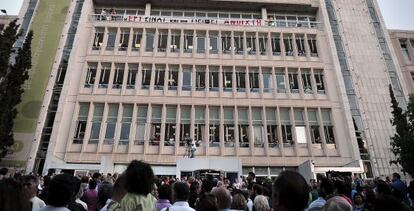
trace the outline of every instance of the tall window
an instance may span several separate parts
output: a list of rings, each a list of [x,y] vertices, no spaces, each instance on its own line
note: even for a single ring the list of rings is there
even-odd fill
[[[108,114],[106,122],[106,130],[105,135],[104,144],[113,144],[114,142],[115,131],[117,119],[118,111],[119,104],[109,104]]]
[[[165,134],[165,140],[164,145],[169,146],[174,146],[176,141],[176,113],[177,109],[176,106],[167,106],[166,112],[167,111],[166,117]]]
[[[290,119],[289,109],[280,109],[280,116],[282,131],[282,140],[284,144],[293,144],[292,133],[292,125]]]
[[[232,91],[233,81],[233,68],[231,67],[223,67],[223,72],[222,70],[223,78],[223,91]]]
[[[129,66],[127,80],[127,87],[125,88],[130,89],[134,89],[136,84],[136,80],[138,69],[138,65],[134,65],[130,64]]]
[[[324,80],[324,75],[322,70],[316,70],[315,69],[314,74],[316,85],[317,93],[320,94],[324,94],[326,93],[325,89]]]
[[[130,132],[132,120],[133,110],[133,105],[131,104],[123,104],[123,108],[121,124],[121,131],[120,136],[119,145],[127,145],[129,141],[130,137]]]
[[[234,108],[232,107],[224,107],[224,140],[225,146],[230,147],[234,147],[235,139],[235,135],[234,118],[233,113],[234,115]]]
[[[297,70],[295,69],[291,69],[293,70],[289,70],[288,77],[289,75],[289,79],[290,91],[292,93],[299,93],[299,88],[298,77]]]
[[[115,64],[115,71],[113,81],[113,87],[114,89],[118,89],[122,87],[124,74],[124,65],[126,64]]]
[[[238,92],[242,92],[246,91],[246,71],[245,67],[237,67],[236,70],[236,87]]]
[[[212,91],[218,91],[219,89],[219,68],[217,67],[210,66],[209,69],[209,90]]]
[[[75,134],[73,139],[73,143],[76,144],[82,144],[85,137],[85,133],[87,124],[87,120],[89,111],[89,103],[79,103],[79,111],[78,118],[76,123]]]
[[[277,72],[276,70],[276,75],[277,91],[279,93],[286,93],[286,91],[285,72],[282,70],[278,70]]]
[[[259,90],[259,71],[255,68],[250,68],[249,71],[249,87],[251,92],[258,92]]]
[[[300,108],[295,108],[294,111],[295,124],[295,128],[296,140],[298,144],[305,144],[307,143],[306,130],[304,118],[304,110]]]
[[[129,29],[121,29],[120,40],[119,39],[118,50],[121,51],[126,51],[128,47],[129,39],[130,35],[129,33]]]
[[[263,84],[263,92],[268,93],[273,91],[273,78],[272,73],[270,69],[264,69],[262,70]]]
[[[108,31],[108,36],[107,41],[106,50],[114,50],[115,44],[115,42],[117,30],[112,28],[109,28]]]
[[[303,35],[297,35],[296,38],[296,43],[298,54],[298,56],[306,56],[305,42],[304,37]]]
[[[217,54],[218,52],[218,33],[216,32],[209,32],[209,46],[210,54]]]
[[[200,91],[204,91],[205,89],[205,76],[206,72],[205,71],[205,67],[203,66],[197,66],[196,69],[196,90]]]
[[[240,55],[242,55],[244,51],[244,37],[242,33],[235,33],[234,36],[235,53],[235,54]]]
[[[246,39],[247,47],[246,45],[247,54],[250,55],[256,55],[256,38],[255,34],[246,34]]]
[[[100,135],[100,132],[103,115],[104,108],[104,104],[94,104],[94,112],[92,122],[92,126],[91,131],[89,144],[94,144],[98,143]]]
[[[96,32],[95,31],[94,39],[92,47],[93,50],[99,50],[101,48],[103,41],[104,33],[104,29],[100,28],[95,28]]]
[[[101,88],[107,88],[108,86],[110,74],[111,68],[111,64],[107,63],[103,63],[105,64],[102,64],[102,67],[100,76],[99,85],[98,87]]]
[[[280,39],[279,35],[273,35],[272,33],[272,39],[271,37],[272,45],[272,54],[276,56],[280,56],[281,54]]]
[[[193,31],[185,31],[184,36],[184,53],[192,53],[193,47]]]
[[[171,44],[170,46],[171,52],[179,52],[180,50],[180,42],[181,32],[179,31],[172,31],[171,36]]]
[[[402,54],[405,62],[407,62],[411,61],[410,53],[409,52],[407,42],[408,44],[407,40],[399,40]]]
[[[135,31],[133,36],[132,51],[139,51],[141,47],[142,33],[141,31]]]
[[[312,36],[309,36],[308,39],[308,43],[312,58],[313,57],[317,57],[318,55],[318,51],[317,47],[316,38]]]
[[[269,147],[278,147],[280,143],[278,136],[277,116],[276,108],[272,108],[268,107],[266,109],[266,116],[267,130],[267,134]]]
[[[293,56],[294,54],[293,41],[291,36],[293,35],[284,35],[284,40],[285,50],[286,56]]]
[[[248,118],[248,109],[246,108],[238,108],[238,123],[239,135],[239,139],[240,147],[244,148],[245,147],[249,147],[249,129]]]
[[[218,147],[220,142],[220,132],[219,134],[220,128],[220,107],[209,107],[209,142],[210,146],[214,147]]]
[[[95,82],[95,80],[97,69],[96,63],[92,64],[88,64],[88,68],[86,77],[84,87],[87,88],[93,87],[93,86]]]
[[[311,73],[309,69],[302,69],[301,72],[302,83],[303,89],[305,94],[311,94],[313,93],[312,88],[311,77]]]
[[[257,147],[264,147],[264,139],[263,134],[264,136],[264,131],[262,117],[262,108],[252,108],[252,115],[253,133],[254,145]]]
[[[327,144],[335,144],[335,140],[333,122],[332,124],[331,114],[330,110],[323,110],[321,111],[322,115],[322,118],[324,126],[325,139]]]
[[[205,127],[205,107],[203,106],[196,106],[195,109],[195,121],[194,134],[195,134],[194,138],[197,143],[199,143],[202,141],[206,140]]]
[[[182,71],[183,77],[182,86],[182,90],[186,91],[190,91],[192,86],[192,67],[190,66],[185,66],[183,69],[183,73]]]
[[[158,52],[166,52],[167,45],[168,31],[162,30],[160,30],[158,36]]]
[[[143,145],[145,141],[146,127],[147,121],[148,105],[138,105],[137,108],[138,108],[137,112],[136,129],[135,141],[134,144],[137,145]]]
[[[186,144],[185,139],[186,137],[190,137],[191,133],[190,134],[191,122],[191,106],[181,106],[181,116],[180,135],[180,146],[185,146]]]
[[[267,53],[267,47],[268,41],[267,34],[260,34],[259,37],[259,50],[261,55],[266,55]]]
[[[141,72],[142,72],[142,79],[141,83],[142,89],[149,89],[151,80],[151,75],[152,69],[151,71],[151,66],[147,65],[144,65]]]
[[[151,120],[150,137],[150,145],[158,145],[160,144],[161,136],[161,122],[162,110],[162,106],[158,105],[152,105],[152,116]]]
[[[230,54],[231,50],[231,33],[229,32],[222,32],[221,39],[222,49],[222,53],[225,54]]]
[[[320,132],[320,127],[318,121],[317,114],[317,110],[313,109],[308,109],[308,120],[310,127],[311,140],[313,144],[321,144],[322,142]]]
[[[197,44],[197,53],[205,53],[206,43],[206,37],[205,32],[197,32],[197,38],[196,36]]]
[[[146,36],[146,49],[144,49],[148,52],[152,52],[154,48],[154,32],[152,31],[147,31]]]
[[[169,66],[168,77],[168,89],[171,90],[177,90],[178,82],[178,67],[176,66]]]
[[[165,69],[165,67],[163,66],[157,65],[156,67],[155,76],[154,85],[154,89],[159,90],[163,90],[164,86]]]

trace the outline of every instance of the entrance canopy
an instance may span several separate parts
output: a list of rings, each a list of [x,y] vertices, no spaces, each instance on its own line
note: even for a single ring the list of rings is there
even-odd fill
[[[233,172],[238,174],[238,176],[242,175],[242,167],[241,162],[239,159],[235,158],[179,158],[181,159],[177,159],[177,169],[176,174],[177,178],[181,178],[181,172],[193,172],[197,170],[204,170],[208,169],[227,172]]]

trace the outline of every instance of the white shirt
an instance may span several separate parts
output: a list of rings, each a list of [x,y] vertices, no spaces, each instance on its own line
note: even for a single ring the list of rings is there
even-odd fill
[[[179,202],[175,202],[170,208],[169,206],[169,211],[195,211],[194,209],[189,206],[188,202],[184,201],[177,201]],[[166,211],[167,209],[168,208],[164,208],[160,211]]]
[[[253,202],[249,197],[248,199],[247,206],[249,211],[252,211],[253,209]]]
[[[75,202],[82,205],[83,206],[86,211],[87,209],[87,204],[81,200],[80,199],[76,199]]]
[[[37,211],[71,211],[65,207],[55,207],[47,205],[47,206],[44,207],[36,210]]]
[[[34,211],[41,208],[46,206],[45,202],[36,196],[35,196],[29,200],[32,202],[32,211]]]

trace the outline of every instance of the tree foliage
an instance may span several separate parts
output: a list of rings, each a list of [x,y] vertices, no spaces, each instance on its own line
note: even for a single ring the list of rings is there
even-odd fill
[[[395,159],[390,161],[393,164],[399,165],[402,167],[402,171],[409,174],[409,175],[414,176],[414,95],[410,96],[409,102],[406,111],[399,107],[398,103],[393,92],[391,84],[389,88],[391,97],[393,120],[392,118],[392,123],[396,130],[396,134],[391,138],[391,150],[395,156]]]
[[[31,43],[33,35],[32,31],[29,32],[26,37],[23,46],[17,50],[17,54],[12,63],[10,59],[14,53],[13,46],[19,36],[18,29],[19,25],[16,25],[16,21],[13,21],[3,32],[0,36],[0,112],[0,159],[6,156],[7,154],[12,153],[11,147],[14,143],[13,132],[13,121],[17,114],[16,106],[21,102],[21,97],[24,91],[22,86],[29,77],[28,72],[31,67]]]

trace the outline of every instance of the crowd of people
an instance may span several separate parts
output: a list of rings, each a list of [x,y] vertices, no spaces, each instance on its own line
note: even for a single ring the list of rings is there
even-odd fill
[[[122,174],[109,174],[103,175],[99,173],[81,177],[63,173],[55,175],[51,170],[46,176],[11,174],[4,168],[0,170],[0,211],[99,211],[226,211],[351,211],[414,210],[414,180],[410,183],[409,187],[402,181],[399,174],[394,173],[391,179],[387,177],[383,180],[379,178],[368,182],[358,178],[340,177],[321,177],[308,183],[299,173],[291,171],[284,171],[275,180],[256,178],[255,174],[251,172],[245,177],[231,181],[226,178],[208,176],[204,178],[184,177],[179,179],[167,177],[159,178],[155,176],[151,166],[145,162],[133,160]]]

